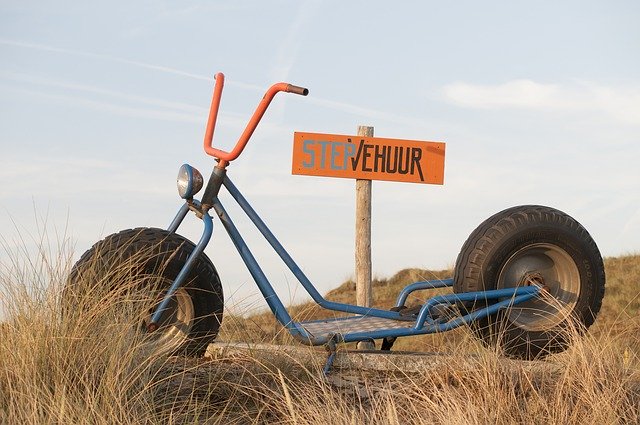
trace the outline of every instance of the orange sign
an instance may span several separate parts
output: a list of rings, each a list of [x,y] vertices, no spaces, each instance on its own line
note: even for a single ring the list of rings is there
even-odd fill
[[[437,184],[443,184],[444,174],[445,143],[357,136],[294,132],[292,174],[376,180]]]

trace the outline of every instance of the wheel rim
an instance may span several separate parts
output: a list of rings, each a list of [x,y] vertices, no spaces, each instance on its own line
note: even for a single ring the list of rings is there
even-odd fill
[[[501,270],[498,280],[498,288],[505,288],[538,284],[544,288],[540,296],[510,308],[506,316],[509,322],[527,331],[543,331],[552,328],[565,320],[572,312],[580,294],[580,277],[578,269],[572,257],[563,249],[556,245],[545,243],[527,245],[515,253],[507,260]]]
[[[159,324],[159,328],[147,335],[149,342],[153,344],[156,349],[162,352],[172,352],[176,350],[187,341],[193,327],[195,314],[193,304],[191,297],[185,288],[178,288],[171,298]],[[151,317],[165,293],[161,293],[155,303],[153,308],[150,308],[143,320],[142,327],[146,330],[148,325],[151,321]]]

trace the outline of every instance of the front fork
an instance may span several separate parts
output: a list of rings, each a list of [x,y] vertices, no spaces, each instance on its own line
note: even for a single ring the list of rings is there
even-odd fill
[[[203,252],[209,241],[213,232],[213,222],[211,217],[208,212],[219,192],[226,175],[226,166],[219,164],[213,168],[213,170],[202,198],[202,202],[190,199],[183,205],[168,227],[168,232],[175,233],[178,228],[190,210],[194,211],[198,217],[202,219],[204,223],[204,231],[198,243],[193,251],[189,256],[187,260],[161,302],[152,314],[150,322],[147,326],[148,332],[152,332],[158,329],[163,313],[166,309],[169,303],[171,298],[184,282],[197,258]]]
[[[164,312],[167,308],[171,298],[185,281],[197,258],[201,255],[208,243],[213,233],[213,223],[212,218],[207,211],[203,210],[199,202],[194,200],[183,205],[167,229],[169,232],[174,233],[185,218],[190,209],[194,209],[198,215],[202,218],[204,225],[204,230],[202,236],[172,284],[167,291],[159,305],[155,309],[147,326],[147,331],[152,332],[158,329],[160,323]]]

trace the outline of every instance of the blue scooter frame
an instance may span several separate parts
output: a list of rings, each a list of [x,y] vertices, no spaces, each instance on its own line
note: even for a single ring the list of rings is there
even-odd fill
[[[404,315],[400,312],[328,301],[319,293],[311,282],[229,178],[225,176],[222,181],[223,185],[316,303],[327,310],[354,314],[350,317],[304,322],[295,322],[280,299],[218,197],[213,198],[212,206],[230,237],[275,317],[290,333],[299,342],[310,345],[324,345],[331,341],[350,342],[426,334],[447,331],[493,314],[500,310],[526,301],[536,296],[541,289],[538,285],[516,287],[496,290],[443,295],[431,298],[423,305],[417,315]],[[204,225],[203,235],[152,317],[151,322],[158,323],[171,297],[184,281],[194,260],[203,252],[213,234],[213,220],[208,212],[202,212],[200,202],[194,200],[182,207],[168,228],[172,233],[176,231],[191,208],[201,215]],[[452,319],[439,317],[434,313],[438,305],[451,306],[461,302],[474,302],[480,300],[498,301],[486,307]],[[420,281],[407,286],[400,292],[395,307],[402,308],[408,296],[415,291],[453,286],[453,279]]]
[[[185,281],[196,260],[203,252],[213,233],[213,219],[209,212],[212,208],[230,237],[276,319],[283,325],[296,340],[306,345],[327,345],[332,352],[325,369],[325,373],[332,361],[336,343],[383,339],[383,350],[388,350],[397,337],[419,335],[447,331],[494,314],[501,310],[530,300],[540,293],[543,287],[535,283],[518,286],[518,282],[513,282],[513,287],[503,289],[442,295],[431,298],[417,311],[403,312],[408,295],[416,291],[453,286],[453,279],[421,281],[406,286],[399,294],[394,309],[388,310],[327,301],[317,290],[245,198],[227,176],[227,166],[240,155],[273,97],[281,91],[307,96],[308,89],[284,83],[275,84],[268,90],[233,150],[228,152],[213,148],[212,141],[224,79],[220,72],[217,76],[204,143],[205,152],[218,159],[200,202],[192,197],[202,187],[203,181],[199,172],[185,164],[181,169],[183,187],[180,194],[186,201],[168,227],[169,232],[175,233],[190,210],[203,221],[204,229],[201,237],[174,281],[153,313],[148,328],[149,332],[157,329],[172,297]],[[275,291],[218,196],[222,186],[227,190],[315,302],[326,310],[351,314],[347,317],[301,322],[294,321]],[[455,307],[461,303],[473,303],[477,301],[486,306],[461,315]]]

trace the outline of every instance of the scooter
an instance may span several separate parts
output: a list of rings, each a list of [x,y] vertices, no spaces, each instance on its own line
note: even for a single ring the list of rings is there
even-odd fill
[[[549,207],[533,205],[516,206],[497,213],[478,226],[461,247],[452,278],[414,282],[400,291],[395,304],[388,310],[328,301],[322,296],[228,176],[228,166],[241,155],[274,96],[280,92],[307,96],[309,89],[279,82],[268,89],[231,152],[213,147],[212,143],[225,76],[217,73],[204,140],[204,151],[217,161],[206,184],[200,172],[188,164],[181,165],[177,178],[178,192],[184,203],[167,229],[141,228],[126,230],[108,236],[89,249],[72,268],[70,284],[82,281],[111,286],[114,291],[123,282],[151,295],[141,313],[142,330],[155,338],[156,343],[172,352],[192,356],[202,355],[217,335],[222,321],[224,300],[221,282],[215,267],[203,251],[212,237],[214,215],[226,230],[274,316],[298,342],[308,345],[326,345],[331,351],[325,370],[329,370],[338,343],[381,340],[380,349],[388,352],[397,338],[448,331],[466,325],[488,346],[500,346],[506,356],[525,359],[539,358],[566,349],[571,340],[569,329],[585,329],[593,323],[602,303],[605,285],[603,260],[595,243],[583,226],[567,214]],[[316,303],[329,312],[346,313],[346,317],[309,321],[294,320],[264,273],[218,196],[223,188],[240,207]],[[203,231],[198,243],[193,243],[176,232],[189,213],[202,221]],[[450,294],[433,296],[417,307],[406,307],[408,297],[415,292],[446,287],[453,288]],[[97,275],[124,266],[127,271],[127,277],[115,284]],[[204,194],[199,200],[194,197],[205,186]]]

